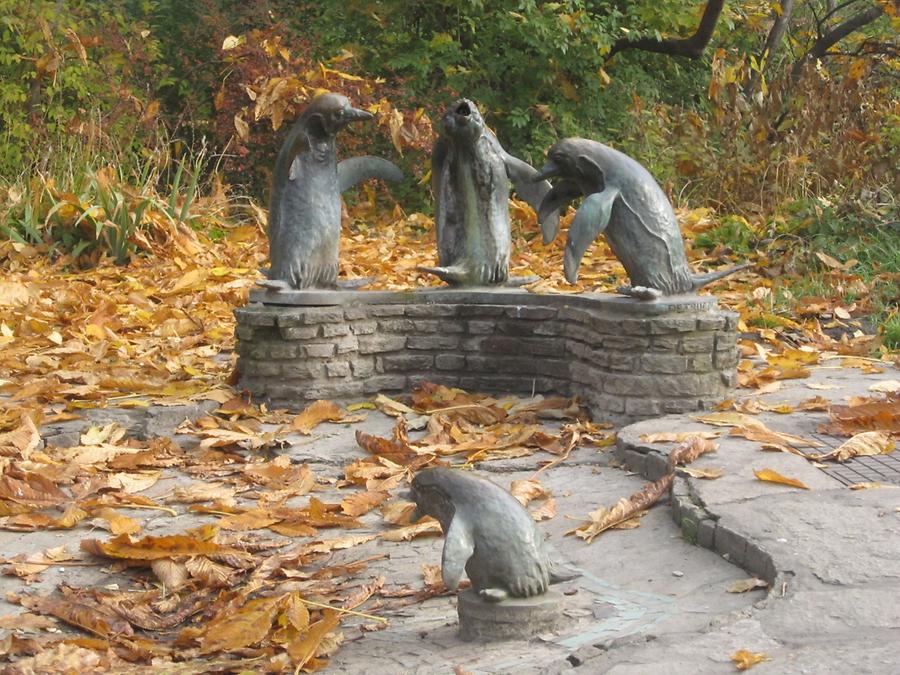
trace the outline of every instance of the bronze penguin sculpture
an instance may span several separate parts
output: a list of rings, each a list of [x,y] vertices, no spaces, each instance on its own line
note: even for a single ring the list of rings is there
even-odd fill
[[[341,216],[341,192],[370,177],[399,182],[404,176],[394,164],[381,158],[365,156],[337,162],[335,146],[335,135],[349,123],[371,119],[372,113],[352,107],[346,97],[331,92],[316,96],[292,126],[276,158],[269,212],[268,234],[270,246],[270,268],[266,273],[268,280],[259,284],[275,290],[298,289],[314,287],[333,287],[337,285]]]
[[[445,538],[442,556],[442,579],[449,590],[456,590],[465,571],[479,597],[489,601],[500,601],[509,597],[529,597],[545,593],[549,584],[572,579],[579,575],[577,571],[564,569],[551,559],[551,549],[529,513],[510,493],[492,482],[464,471],[440,467],[424,469],[416,475],[411,483],[410,498],[417,504],[410,520],[414,522],[428,514],[440,522]]]
[[[619,288],[619,292],[639,299],[650,300],[669,295],[693,292],[707,284],[746,267],[742,265],[694,276],[688,265],[683,239],[671,204],[651,174],[634,159],[599,142],[570,137],[555,144],[548,152],[548,163],[539,171],[539,179],[561,177],[539,207],[539,215],[558,211],[578,197],[585,197],[571,225],[565,250],[564,267],[567,281],[576,283],[581,259],[589,246],[601,233],[605,234],[610,247],[627,272],[631,285]],[[551,224],[542,228],[545,245],[553,240],[558,230]]]
[[[511,244],[508,203],[511,182],[520,197],[536,209],[551,187],[546,181],[535,182],[536,170],[525,162],[514,157],[504,150],[494,134],[487,128],[476,105],[468,99],[460,99],[451,105],[442,117],[443,130],[432,151],[432,186],[434,197],[439,266],[417,268],[437,276],[452,285],[470,286],[503,284],[509,282],[509,261]],[[547,212],[545,226],[555,226],[559,214]],[[527,283],[530,278],[517,283]]]

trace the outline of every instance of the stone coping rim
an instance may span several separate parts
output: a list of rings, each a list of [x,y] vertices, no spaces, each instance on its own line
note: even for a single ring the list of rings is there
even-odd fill
[[[625,311],[635,315],[652,316],[669,313],[712,310],[718,306],[715,296],[691,294],[668,296],[652,301],[636,300],[627,296],[605,293],[553,294],[538,294],[515,288],[480,288],[462,289],[439,287],[396,291],[335,290],[317,289],[285,291],[252,290],[249,297],[250,304],[243,309],[252,310],[255,303],[267,307],[327,307],[396,304],[440,304],[563,307]]]

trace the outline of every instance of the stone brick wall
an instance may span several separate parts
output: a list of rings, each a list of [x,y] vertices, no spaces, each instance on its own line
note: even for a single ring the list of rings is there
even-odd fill
[[[597,419],[624,422],[661,414],[706,409],[725,396],[732,384],[737,363],[736,314],[720,310],[709,295],[649,304],[609,295],[541,295],[507,291],[432,291],[416,293],[304,292],[293,298],[281,293],[277,299],[339,303],[331,306],[271,304],[268,297],[236,310],[240,387],[275,406],[296,409],[317,398],[357,398],[377,392],[400,392],[424,379],[477,392],[578,394]]]

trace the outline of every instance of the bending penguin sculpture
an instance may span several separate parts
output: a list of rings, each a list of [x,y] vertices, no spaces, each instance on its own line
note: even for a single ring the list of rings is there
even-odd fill
[[[509,597],[529,597],[545,593],[549,584],[572,579],[581,574],[574,570],[564,570],[551,560],[549,546],[528,512],[510,493],[493,483],[464,471],[438,467],[420,471],[412,481],[410,496],[417,506],[411,517],[413,522],[428,514],[439,521],[445,536],[442,558],[442,579],[449,590],[456,590],[465,571],[479,597],[489,601],[500,601]]]
[[[511,181],[519,196],[536,209],[551,187],[546,181],[535,182],[537,171],[525,162],[507,154],[491,131],[487,129],[475,103],[461,98],[447,110],[443,118],[443,132],[432,151],[432,186],[434,195],[439,267],[418,267],[422,271],[434,274],[452,285],[469,286],[501,284],[509,281],[510,234],[508,204]],[[556,227],[559,215],[553,211],[544,214],[544,227]],[[517,281],[527,283],[531,278]]]
[[[270,204],[268,229],[271,267],[266,273],[270,280],[259,282],[263,286],[277,290],[293,288],[333,287],[337,284],[341,213],[340,193],[361,181],[371,178],[401,181],[404,175],[393,163],[380,158],[365,156],[337,162],[335,148],[335,135],[350,122],[367,120],[373,117],[371,113],[351,107],[347,97],[327,92],[316,97],[293,125],[278,154],[275,166]]]
[[[701,275],[692,275],[688,264],[683,241],[671,204],[662,190],[647,170],[632,158],[601,143],[584,139],[570,138],[558,142],[548,153],[548,162],[540,171],[538,179],[561,177],[539,207],[539,218],[550,213],[556,213],[578,197],[585,197],[571,225],[565,250],[564,267],[567,280],[571,283],[577,282],[579,266],[585,251],[601,233],[605,233],[609,246],[625,268],[632,285],[619,288],[619,292],[639,299],[650,300],[663,296],[696,291],[704,285],[746,267],[742,265]],[[549,243],[557,235],[557,228],[550,220],[542,229],[544,242]]]

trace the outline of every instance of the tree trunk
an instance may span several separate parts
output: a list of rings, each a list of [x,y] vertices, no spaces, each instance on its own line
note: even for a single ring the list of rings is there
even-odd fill
[[[781,14],[775,14],[774,21],[768,35],[763,49],[758,59],[759,71],[753,71],[747,86],[747,92],[751,94],[755,93],[761,81],[764,72],[781,46],[784,35],[788,28],[790,23],[794,0],[781,0]]]

